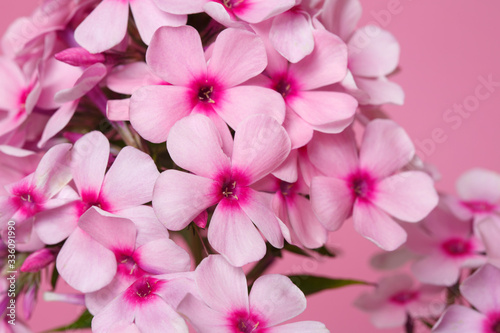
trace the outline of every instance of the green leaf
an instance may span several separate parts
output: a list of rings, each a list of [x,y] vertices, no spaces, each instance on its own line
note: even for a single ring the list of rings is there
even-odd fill
[[[59,276],[58,269],[57,271],[56,265],[54,265],[51,277],[51,286],[54,291],[56,287],[56,286]]]
[[[68,330],[80,329],[91,328],[91,324],[93,317],[89,312],[87,309],[76,321],[69,325],[55,329],[48,331],[51,332],[60,332]]]
[[[289,277],[294,284],[307,296],[324,290],[340,288],[345,286],[354,285],[372,285],[372,283],[357,280],[349,279],[334,279],[326,277],[307,275],[293,275]]]

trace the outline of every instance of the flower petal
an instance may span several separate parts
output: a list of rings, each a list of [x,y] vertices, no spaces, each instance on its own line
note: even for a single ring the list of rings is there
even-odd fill
[[[259,180],[281,165],[287,157],[290,152],[291,144],[290,140],[284,129],[274,118],[264,115],[256,115],[246,119],[237,127],[234,142],[232,161],[233,170],[237,170],[249,178],[248,180],[250,184]]]
[[[432,180],[426,173],[415,171],[402,172],[384,179],[377,184],[375,198],[371,201],[391,215],[401,220],[409,222],[417,222],[421,220],[425,217],[437,206],[439,199]]]
[[[459,275],[460,273],[459,264],[455,263],[453,259],[435,253],[435,254],[423,258],[413,263],[411,267],[412,272],[419,281],[429,284],[438,285],[451,286],[458,281]]]
[[[69,238],[66,241],[58,255],[56,263],[57,269],[63,279],[72,287],[84,293],[92,292],[102,288],[111,282],[116,273],[117,265],[115,255],[110,251],[93,239],[80,228],[76,228]]]
[[[220,133],[214,123],[208,117],[198,114],[193,114],[178,121],[172,128],[169,134],[167,142],[167,149],[173,161],[182,168],[200,176],[208,178],[214,178],[220,173],[230,169],[231,166],[229,158],[222,149],[222,141]]]
[[[404,229],[401,227],[384,212],[370,203],[367,203],[356,201],[353,210],[354,229],[364,237],[370,240],[383,249],[387,251],[391,251],[394,250],[400,246],[406,241],[407,235]]]
[[[388,176],[398,170],[411,161],[415,153],[415,149],[411,140],[404,129],[391,120],[381,119],[377,119],[370,122],[366,127],[360,150],[360,165],[363,169],[368,170],[373,173],[376,177],[380,178]]]
[[[191,99],[191,90],[187,88],[179,86],[165,86],[146,86],[135,91],[130,100],[130,121],[135,130],[145,139],[154,143],[158,143],[165,142],[172,126],[180,119],[187,116],[192,111],[193,107]]]
[[[75,38],[77,42],[91,53],[97,53],[105,51],[117,45],[122,41],[126,34],[127,28],[129,7],[127,1],[103,0],[85,19],[75,30]]]
[[[248,216],[243,212],[239,206],[222,200],[216,208],[208,229],[208,239],[212,247],[221,254],[234,266],[240,267],[251,262],[258,261],[265,255],[266,249],[265,243],[262,237],[253,224]]]
[[[223,313],[213,310],[204,303],[189,293],[182,301],[177,309],[177,311],[185,316],[189,319],[190,323],[198,332],[211,333],[220,333],[227,324],[227,319]]]
[[[338,230],[344,222],[352,213],[353,201],[352,193],[344,181],[336,178],[326,177],[319,176],[321,177],[314,177],[311,182],[311,202],[312,208],[318,219],[325,228],[331,231]]]
[[[292,282],[288,277],[276,274],[269,274],[258,278],[253,285],[250,294],[250,305],[252,313],[257,312],[264,318],[267,326],[274,326],[293,318],[297,316],[306,309],[306,299],[302,291],[296,286]]]
[[[158,7],[166,12],[174,14],[190,14],[199,13],[203,11],[203,6],[208,0],[192,0],[188,1],[184,0],[154,0]]]
[[[323,246],[327,240],[327,233],[325,229],[313,212],[310,200],[300,195],[296,195],[293,200],[288,198],[287,202],[288,216],[291,225],[300,242],[304,247],[314,249]]]
[[[154,73],[169,83],[176,85],[186,85],[202,76],[206,75],[206,62],[204,56],[203,49],[200,37],[196,29],[190,26],[183,26],[181,27],[162,27],[157,30],[153,36],[149,47],[146,53],[146,62]]]
[[[203,211],[217,202],[218,198],[213,195],[213,187],[216,183],[213,180],[182,172],[175,170],[167,170],[159,176],[154,188],[153,199],[153,207],[158,218],[169,230],[180,230],[184,228],[197,216]]]
[[[44,146],[45,144],[65,127],[73,116],[76,110],[78,102],[74,102],[66,103],[63,105],[51,116],[44,129],[40,140],[37,145],[39,148]]]
[[[52,209],[43,211],[37,214],[34,224],[35,231],[40,239],[46,244],[52,245],[61,242],[69,236],[77,226],[81,211],[78,200],[77,201]]]
[[[500,304],[500,287],[498,284],[500,277],[500,269],[488,264],[482,267],[473,274],[473,275],[466,279],[460,287],[462,294],[470,303],[482,313],[486,314],[498,311]]]
[[[238,29],[227,29],[220,33],[216,40],[208,67],[208,73],[217,79],[220,83],[226,87],[232,87],[260,74],[267,67],[267,58],[264,43],[259,37],[250,32]]]
[[[246,277],[242,269],[234,267],[227,262],[221,255],[211,255],[202,261],[196,269],[195,278],[201,297],[205,303],[218,312],[230,313],[236,310],[249,310],[249,305],[247,282]]]
[[[384,78],[378,78],[376,79],[356,77],[355,80],[357,87],[367,94],[367,96],[363,96],[357,97],[361,105],[380,105],[390,103],[398,105],[404,105],[405,94],[402,88],[397,84]]]
[[[480,168],[476,168],[468,171],[462,175],[460,177],[457,181],[456,186],[457,192],[463,200],[483,200],[492,203],[500,202],[500,175],[492,171]]]
[[[191,260],[189,254],[170,239],[162,239],[150,242],[149,242],[144,245],[139,247],[134,253],[134,258],[139,265],[141,269],[153,274],[164,274],[178,272],[189,271],[191,264]]]
[[[467,332],[482,332],[484,328],[484,322],[487,318],[478,312],[464,306],[458,305],[451,305],[445,312],[433,328],[433,333],[444,333]]]
[[[275,327],[268,328],[268,333],[328,333],[330,332],[323,323],[314,321],[300,321],[302,322],[291,323]]]
[[[127,146],[121,150],[106,175],[103,182],[100,197],[109,205],[111,210],[119,210],[151,202],[154,185],[159,175],[156,165],[149,155],[133,147]]]
[[[300,84],[302,90],[310,90],[329,85],[343,80],[347,73],[347,47],[341,39],[334,35],[324,30],[314,30],[313,34],[315,46],[311,54],[306,57],[301,61],[295,64],[290,65],[289,71],[292,75]]]

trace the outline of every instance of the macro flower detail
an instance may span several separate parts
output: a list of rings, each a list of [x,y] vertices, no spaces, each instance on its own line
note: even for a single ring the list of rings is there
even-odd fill
[[[385,250],[394,250],[406,242],[406,232],[389,215],[406,222],[417,222],[424,218],[438,203],[438,197],[431,178],[425,173],[418,171],[397,171],[410,162],[414,154],[414,147],[406,133],[391,120],[379,120],[371,121],[366,127],[360,149],[358,153],[352,131],[348,130],[336,135],[317,134],[308,148],[311,161],[325,176],[319,176],[312,179],[311,186],[311,197],[313,209],[319,219],[328,230],[336,231],[348,217],[353,216],[354,228],[363,236],[371,240]]]

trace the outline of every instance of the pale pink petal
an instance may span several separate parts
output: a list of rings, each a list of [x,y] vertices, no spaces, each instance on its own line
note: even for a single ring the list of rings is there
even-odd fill
[[[65,127],[73,116],[76,110],[78,104],[78,100],[73,102],[66,103],[59,108],[51,117],[47,123],[45,127],[40,140],[37,145],[39,147],[43,147],[45,144]]]
[[[140,35],[145,44],[149,45],[153,35],[160,27],[165,26],[178,27],[186,24],[187,20],[187,15],[176,15],[160,10],[155,3],[154,0],[129,0],[132,13]]]
[[[191,96],[192,92],[190,89],[179,86],[149,86],[138,89],[131,97],[130,102],[130,121],[135,130],[145,139],[154,143],[158,143],[165,142],[172,126],[180,119],[188,115],[192,111],[193,107]]]
[[[323,323],[314,321],[300,321],[302,322],[291,323],[275,327],[268,328],[266,332],[273,333],[328,333],[330,332]]]
[[[226,90],[221,98],[213,106],[222,119],[231,127],[234,129],[247,117],[257,114],[263,114],[274,117],[281,125],[285,117],[285,104],[281,95],[277,92],[267,88],[256,86],[238,86]]]
[[[97,291],[85,294],[85,305],[91,314],[96,315],[117,296],[128,288],[137,279],[132,275],[120,274],[116,274],[113,280],[109,284],[102,288]]]
[[[83,197],[90,196],[95,200],[100,192],[105,172],[107,167],[110,150],[109,141],[101,132],[94,131],[87,134],[81,138],[74,144],[72,156],[72,166],[73,178],[79,192]]]
[[[478,200],[483,200],[491,203],[495,203],[500,200],[500,175],[490,170],[475,168],[464,173],[457,181],[456,186],[457,192],[462,199],[471,201]]]
[[[336,178],[326,177],[314,177],[311,182],[311,202],[312,208],[318,219],[325,228],[331,231],[334,231],[339,229],[347,218],[351,215],[353,204],[353,196],[345,181]]]
[[[400,327],[404,325],[406,321],[407,317],[406,311],[404,307],[402,307],[390,304],[383,307],[374,311],[371,317],[371,321],[375,327],[380,328],[385,328]]]
[[[128,219],[112,216],[105,216],[101,214],[101,210],[92,207],[81,216],[77,226],[94,240],[111,251],[133,251],[135,247],[135,241],[137,232],[134,223]]]
[[[353,32],[354,32],[362,14],[362,7],[359,0],[331,0],[329,1],[325,1],[320,17],[322,23],[329,31],[339,36],[344,40],[348,40]]]
[[[390,103],[398,105],[404,105],[405,94],[402,88],[397,84],[384,78],[371,79],[356,77],[355,79],[357,87],[366,93],[367,97],[358,97],[358,100],[361,105],[380,105]]]
[[[208,239],[212,247],[226,258],[232,265],[240,267],[251,262],[258,261],[265,255],[266,249],[265,243],[262,237],[253,224],[250,219],[241,209],[238,205],[227,203],[223,200],[216,208],[211,220],[208,230]]]
[[[71,152],[70,154],[71,145],[66,143],[62,144],[58,144],[47,151],[41,160],[33,176],[33,182],[38,190],[43,193],[45,198],[50,198],[60,191],[68,184],[72,177],[71,174],[70,160]]]
[[[100,289],[111,282],[116,273],[117,265],[115,255],[110,251],[93,239],[82,230],[77,227],[66,241],[58,255],[56,263],[57,269],[63,279],[72,287],[84,293],[92,292]]]
[[[289,183],[295,183],[298,178],[298,166],[297,161],[298,157],[298,153],[296,149],[293,149],[287,158],[278,168],[273,171],[273,175],[281,180],[285,181]]]
[[[159,175],[157,168],[152,158],[147,154],[133,147],[127,146],[121,150],[106,175],[103,182],[101,192],[101,197],[109,205],[111,210],[118,210],[140,205],[151,201],[153,192],[154,185]]]
[[[376,77],[385,76],[393,72],[398,67],[400,49],[397,41],[392,34],[374,25],[368,25],[357,30],[348,42],[349,52],[349,67],[351,71],[355,76],[372,77]]]
[[[282,13],[291,8],[295,5],[295,0],[275,0],[271,2],[267,0],[245,0],[245,6],[242,6],[241,9],[237,6],[233,8],[233,11],[237,17],[247,22],[252,23],[258,23],[278,14]]]
[[[258,228],[265,238],[276,248],[282,248],[284,244],[284,240],[278,220],[272,210],[271,204],[272,194],[259,192],[249,188],[245,194],[245,200],[240,203],[241,208]]]
[[[283,126],[286,130],[291,140],[292,149],[296,149],[305,145],[312,139],[314,131],[310,124],[307,123],[298,116],[294,111],[287,107],[286,112],[285,119],[283,123]]]
[[[106,78],[106,83],[109,89],[122,94],[130,95],[138,89],[144,86],[159,84],[163,84],[163,80],[153,74],[148,66],[145,62],[139,61],[122,65],[116,66]]]
[[[134,253],[134,259],[138,262],[141,269],[153,274],[162,274],[187,271],[190,269],[191,263],[189,254],[170,239],[162,239],[150,242],[149,242],[137,249]]]
[[[248,118],[239,125],[236,129],[233,151],[232,162],[233,170],[237,170],[247,176],[250,184],[257,181],[265,176],[281,165],[290,152],[291,146],[290,140],[283,127],[272,117],[263,115],[257,115]]]
[[[190,323],[198,332],[211,333],[219,333],[225,329],[227,324],[227,319],[225,314],[214,310],[209,307],[204,303],[189,293],[178,306],[177,311],[185,316],[189,319]]]
[[[67,238],[73,231],[76,227],[81,213],[80,202],[76,201],[53,209],[43,211],[37,214],[34,225],[35,231],[40,239],[46,244],[56,244]]]
[[[354,205],[353,210],[354,229],[364,237],[370,240],[383,249],[389,251],[395,250],[405,242],[407,237],[406,232],[393,220],[384,212],[370,203],[357,201]]]
[[[154,73],[169,83],[176,85],[186,85],[202,76],[206,76],[206,62],[204,57],[202,44],[198,32],[192,26],[183,26],[181,27],[163,27],[157,30],[152,39],[146,54],[146,62]]]
[[[253,285],[250,294],[250,312],[257,313],[265,320],[267,326],[274,326],[293,318],[297,316],[306,309],[306,298],[300,289],[292,283],[290,279],[282,275],[274,274],[269,274],[258,278]]]
[[[57,103],[63,103],[72,102],[77,100],[82,97],[95,87],[107,74],[107,69],[105,65],[101,63],[97,63],[85,69],[82,74],[75,83],[73,87],[60,91],[55,94],[54,99]]]
[[[195,278],[201,297],[212,309],[229,314],[234,311],[243,311],[249,309],[249,303],[246,277],[242,269],[231,266],[221,255],[211,255],[203,260],[197,268]]]
[[[377,119],[370,122],[366,127],[360,150],[360,165],[363,169],[368,170],[373,173],[376,177],[380,178],[388,176],[401,168],[411,161],[415,153],[415,149],[411,140],[406,132],[401,127],[391,120],[381,119]]]
[[[257,24],[250,25],[251,27],[261,38],[265,44],[268,62],[265,72],[271,77],[275,77],[284,73],[288,71],[289,62],[280,54],[276,51],[269,39],[269,35],[273,20],[267,20]],[[269,86],[265,83],[271,83],[269,78],[267,76],[262,75],[255,78],[263,81],[259,85],[265,86]]]
[[[327,133],[338,133],[343,131],[346,127],[352,123],[358,103],[352,96],[344,93],[324,91],[305,91],[300,93],[300,96],[288,100],[288,104],[300,117],[319,131]]]
[[[307,16],[304,13],[292,11],[287,11],[274,18],[272,24],[269,34],[269,38],[274,48],[285,58],[292,63],[297,63],[312,52],[315,46],[312,24]]]
[[[221,3],[213,1],[208,1],[203,7],[203,9],[211,18],[219,23],[224,26],[231,28],[236,28],[244,30],[247,30],[247,25],[245,22],[237,20],[236,19],[233,13],[229,13],[226,9]]]
[[[128,1],[103,0],[85,19],[75,30],[75,38],[77,42],[91,53],[97,53],[105,51],[119,44],[126,35],[128,19],[128,12],[129,10]]]
[[[439,198],[435,189],[433,181],[427,174],[419,171],[409,171],[399,173],[384,179],[376,185],[376,193],[372,202],[376,205],[384,210],[391,215],[401,220],[409,222],[418,222],[428,215],[438,204]]]
[[[134,322],[135,314],[135,307],[129,305],[127,301],[123,295],[116,298],[97,314],[92,320],[92,332],[101,333],[107,333],[111,331],[115,328],[126,326],[131,324]]]
[[[347,75],[347,47],[341,39],[334,35],[326,31],[320,30],[315,30],[314,35],[315,47],[313,52],[298,63],[290,65],[289,71],[298,81],[302,90],[310,90],[332,84],[341,81]]]
[[[141,205],[139,206],[129,208],[114,212],[117,215],[131,220],[135,224],[137,231],[136,246],[140,246],[155,240],[168,238],[169,236],[168,230],[160,223],[152,207],[150,206]]]
[[[322,172],[327,175],[339,177],[345,177],[356,170],[358,166],[358,159],[357,148],[354,133],[350,127],[339,134],[327,134],[316,132],[307,147],[307,153],[312,164]]]
[[[473,275],[466,279],[460,287],[462,294],[471,304],[481,312],[485,314],[497,311],[500,306],[500,286],[497,284],[500,279],[500,269],[491,265],[487,264],[474,273]]]
[[[204,177],[209,178],[214,178],[220,173],[231,168],[230,158],[222,151],[222,141],[220,133],[214,123],[208,117],[198,114],[193,114],[178,121],[171,129],[167,141],[167,149],[173,161],[182,168]]]
[[[0,70],[1,76],[5,78],[9,78],[9,80],[3,80],[0,84],[0,109],[5,110],[9,110],[17,107],[19,102],[18,97],[21,91],[25,88],[26,82],[24,75],[16,63],[12,60],[8,59],[5,57],[0,57]]]
[[[439,320],[434,327],[433,333],[437,333],[476,332],[484,332],[484,323],[487,317],[465,306],[457,305],[451,305]]]
[[[195,275],[196,275],[194,271],[190,271],[188,272],[183,272],[173,273],[158,275],[156,277],[166,282],[158,289],[157,294],[159,296],[168,304],[174,309],[178,307],[180,303],[184,298],[188,294],[196,295],[196,297],[199,297],[199,291],[195,281]]]
[[[190,14],[199,13],[203,11],[203,5],[209,0],[188,0],[190,1],[182,0],[154,0],[158,7],[166,12],[174,14]]]
[[[121,99],[119,100],[108,100],[106,110],[106,115],[109,121],[130,121],[130,99]]]
[[[437,254],[428,256],[415,262],[411,268],[413,273],[418,280],[424,283],[438,285],[451,286],[458,281],[460,270],[458,265],[452,258],[448,258],[443,255],[435,253]]]
[[[137,308],[135,316],[135,323],[141,332],[171,332],[188,333],[188,328],[183,318],[169,305],[159,298],[153,301],[149,301],[141,307]]]
[[[213,195],[213,189],[216,184],[213,180],[182,172],[175,170],[167,170],[160,175],[154,187],[153,202],[153,207],[158,218],[169,230],[180,230],[184,228],[197,216],[203,211],[217,202],[218,198]]]
[[[317,248],[323,246],[327,240],[327,233],[325,229],[313,212],[311,201],[300,195],[296,195],[293,200],[287,200],[288,218],[289,216],[290,223],[301,244],[307,248]]]
[[[14,204],[9,196],[0,196],[0,230],[3,230],[7,224],[11,219],[14,215],[18,209],[18,206]]]
[[[233,137],[229,128],[226,122],[216,113],[212,111],[208,116],[216,126],[218,130],[222,140],[222,149],[227,156],[232,156],[233,144]],[[196,113],[196,107],[193,112]]]
[[[227,29],[220,33],[216,41],[208,67],[208,73],[216,78],[224,87],[229,87],[237,85],[261,73],[267,67],[267,57],[263,41],[256,35],[250,32],[237,29]]]

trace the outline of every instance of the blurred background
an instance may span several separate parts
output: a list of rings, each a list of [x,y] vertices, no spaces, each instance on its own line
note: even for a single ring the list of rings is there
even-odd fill
[[[468,0],[361,0],[363,7],[361,25],[375,24],[395,35],[401,46],[400,72],[391,78],[402,86],[406,94],[405,106],[384,106],[391,117],[404,127],[415,142],[421,158],[437,167],[443,178],[436,184],[440,191],[453,192],[455,181],[460,174],[473,167],[483,167],[500,172],[500,40],[499,36],[500,28],[500,2],[493,0],[474,1]],[[353,231],[352,226],[348,221],[339,232],[330,234],[328,246],[342,249],[342,253],[336,258],[317,262],[288,254],[272,269],[272,273],[325,275],[341,278],[355,278],[374,282],[382,275],[369,267],[369,259],[379,249]],[[297,320],[316,320],[324,322],[332,333],[349,333],[372,332],[401,333],[403,328],[388,330],[376,330],[370,323],[368,315],[354,308],[351,304],[360,293],[372,287],[366,286],[355,286],[325,292],[309,297],[308,308]],[[36,333],[72,322],[82,311],[81,307],[40,301],[30,321],[31,326]],[[19,1],[0,1],[0,33],[4,33],[7,28],[17,17],[29,15],[40,0],[23,0]],[[499,84],[490,87],[490,95],[481,101],[474,97],[478,86],[489,80]],[[58,290],[67,291],[71,290],[60,281]],[[463,113],[455,112],[463,104]]]

